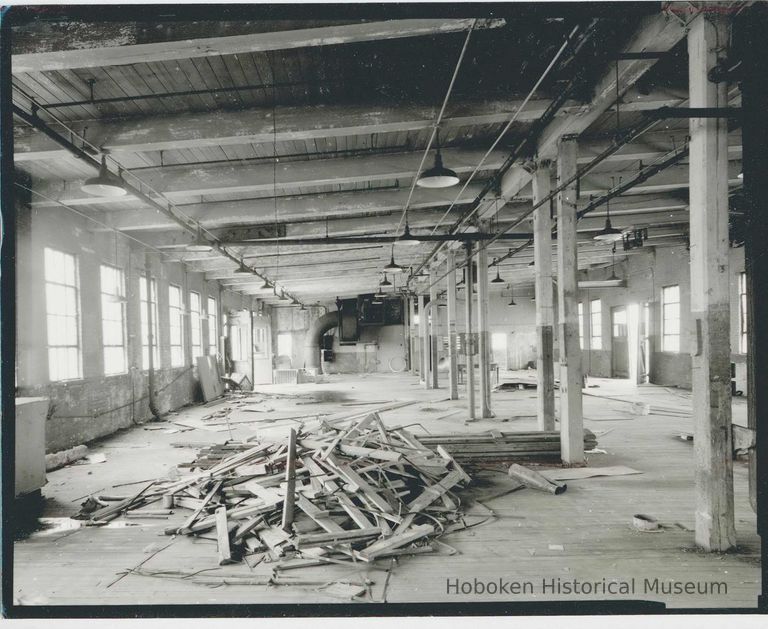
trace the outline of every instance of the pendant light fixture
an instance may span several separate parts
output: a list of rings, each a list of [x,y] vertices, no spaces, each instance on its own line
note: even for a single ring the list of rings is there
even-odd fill
[[[612,226],[610,218],[610,201],[606,200],[606,220],[604,228],[601,231],[594,235],[593,239],[596,240],[606,242],[614,242],[622,238],[622,232]]]
[[[208,241],[206,241],[202,234],[202,227],[198,222],[197,227],[197,234],[195,242],[191,244],[186,246],[186,250],[192,252],[210,252],[212,249],[212,247]]]
[[[394,256],[394,243],[392,246],[390,262],[384,267],[385,271],[390,271],[388,272],[395,273],[402,272],[403,268],[399,265],[395,263]]]
[[[453,186],[459,183],[459,178],[455,171],[444,167],[440,148],[439,133],[439,128],[436,133],[436,142],[437,148],[433,167],[422,173],[417,180],[416,185],[425,188],[445,188]]]
[[[234,272],[236,274],[247,274],[251,273],[251,270],[247,267],[246,267],[241,258],[240,265]]]
[[[405,225],[404,232],[399,238],[397,242],[404,245],[408,245],[412,246],[421,244],[419,238],[411,234],[408,222],[407,213],[406,209]]]
[[[279,297],[279,299],[282,301],[287,301],[288,299],[288,298],[285,294],[284,288],[283,290],[282,288]]]
[[[506,305],[509,307],[513,307],[517,305],[513,297],[513,292],[510,284],[508,287],[510,290],[510,302]]]
[[[383,281],[380,282],[379,286],[385,287],[383,286],[392,286],[392,283],[388,280],[387,275],[385,272]]]
[[[272,288],[272,284],[270,283],[268,279],[265,278],[264,283],[260,288],[263,290],[268,290],[268,289]]]
[[[106,157],[102,156],[101,164],[98,176],[87,179],[81,186],[82,191],[95,196],[106,197],[117,197],[126,195],[127,191],[125,188],[121,179],[111,174],[107,168],[106,163]]]
[[[503,283],[504,281],[500,276],[500,272],[498,262],[497,264],[497,259],[494,259],[494,264],[496,267],[496,271],[497,271],[496,276],[492,281],[491,279],[490,283]]]

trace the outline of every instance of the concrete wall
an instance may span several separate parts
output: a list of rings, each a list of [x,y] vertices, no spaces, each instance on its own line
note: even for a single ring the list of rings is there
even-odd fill
[[[274,367],[289,368],[303,368],[305,360],[304,352],[307,332],[313,322],[328,310],[324,307],[312,306],[303,311],[294,306],[273,306],[268,309],[270,314],[272,329],[272,350]],[[283,355],[278,354],[278,338],[279,334],[288,334],[291,338],[291,354]],[[331,310],[336,311],[335,305]]]
[[[579,300],[584,308],[584,348],[582,356],[584,372],[595,377],[612,377],[612,350],[611,308],[621,306],[650,304],[650,382],[661,385],[691,388],[691,360],[690,273],[688,250],[682,245],[671,248],[647,249],[628,256],[614,267],[618,277],[627,279],[627,288],[588,289],[580,291]],[[489,332],[506,334],[506,364],[499,364],[504,369],[523,369],[536,358],[535,315],[535,302],[531,301],[533,287],[513,289],[516,306],[508,307],[511,292],[505,287],[500,289],[491,284],[489,304]],[[746,358],[738,353],[739,323],[738,275],[744,270],[744,249],[731,249],[729,271],[731,282],[731,333],[732,359],[736,364],[737,389],[746,392]],[[671,285],[680,285],[681,309],[680,352],[661,351],[661,289]],[[590,330],[589,302],[593,299],[601,299],[601,328],[602,350],[590,350]],[[607,279],[612,269],[596,269],[578,274],[580,280]],[[464,332],[464,294],[462,290],[458,296],[457,315],[458,332]],[[558,356],[557,296],[555,292],[555,361]],[[445,309],[440,309],[441,321],[445,322]],[[617,258],[625,257],[618,251]],[[497,359],[502,352],[495,352]]]
[[[150,418],[147,371],[141,368],[141,354],[139,284],[145,261],[144,249],[115,234],[91,232],[87,221],[59,209],[30,209],[23,198],[17,206],[17,338],[16,367],[18,396],[49,396],[51,403],[46,429],[47,451],[54,451],[102,437]],[[224,310],[243,300],[242,296],[222,291],[217,282],[206,282],[203,274],[189,272],[179,263],[161,262],[157,253],[154,265],[158,298],[158,335],[160,362],[156,367],[155,386],[158,410],[163,413],[201,399],[191,346],[189,317],[184,316],[184,366],[171,368],[170,357],[168,286],[172,283],[181,287],[187,309],[189,290],[199,292],[205,314],[209,295],[217,299],[220,327]],[[43,252],[46,246],[77,256],[78,263],[82,378],[55,382],[49,381],[46,329],[46,311]],[[100,281],[100,264],[115,265],[124,271],[127,301],[125,307],[127,371],[121,374],[104,376]],[[202,320],[202,347],[208,347],[208,322]]]
[[[693,342],[692,321],[690,315],[690,278],[689,253],[684,246],[670,248],[649,249],[627,257],[625,261],[615,266],[616,275],[627,280],[627,288],[592,289],[581,291],[580,300],[583,304],[585,345],[583,359],[586,373],[598,377],[611,377],[611,308],[621,306],[650,304],[650,383],[691,388],[691,351]],[[680,352],[662,352],[661,339],[661,297],[662,287],[679,284],[681,305],[680,338]],[[738,297],[738,274],[744,270],[744,252],[742,247],[730,251],[729,272],[731,280],[731,340],[733,360],[741,365],[745,357],[738,355],[739,316]],[[590,325],[589,310],[589,300],[601,298],[602,350],[589,350]],[[606,279],[610,274],[610,268],[580,273],[580,279]]]

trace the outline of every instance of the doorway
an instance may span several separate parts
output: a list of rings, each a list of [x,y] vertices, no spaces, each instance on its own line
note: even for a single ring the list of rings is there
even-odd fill
[[[253,332],[253,384],[272,384],[272,377],[271,340],[270,318],[263,316],[254,314],[252,326]]]
[[[503,332],[494,332],[491,336],[491,344],[492,362],[499,366],[500,368],[505,370],[508,369],[507,334]]]
[[[650,336],[650,304],[646,301],[643,305],[640,334],[641,348],[641,362],[642,368],[641,381],[645,383],[649,382],[650,372],[651,367],[650,362],[651,357]]]
[[[627,322],[627,314],[626,307],[622,306],[611,308],[612,332],[611,360],[612,364],[611,374],[613,378],[629,378],[629,362]]]

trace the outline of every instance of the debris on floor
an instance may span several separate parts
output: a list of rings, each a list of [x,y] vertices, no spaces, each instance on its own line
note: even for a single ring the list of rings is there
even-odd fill
[[[512,464],[508,471],[509,476],[519,481],[527,487],[557,495],[564,493],[567,489],[567,485],[554,482],[534,471],[518,464]]]
[[[428,446],[441,447],[459,462],[480,462],[516,459],[561,459],[560,435],[559,431],[503,432],[492,430],[484,433],[459,433],[440,435],[433,434],[420,437],[421,443]],[[590,430],[584,429],[584,450],[593,450],[597,445],[596,436]]]
[[[605,467],[591,467],[552,469],[540,470],[541,473],[551,480],[571,480],[610,476],[619,476],[641,474],[644,472],[625,466],[609,466]]]
[[[653,517],[642,514],[635,514],[633,517],[633,525],[635,529],[645,532],[658,531],[660,527],[659,522]]]
[[[55,470],[88,456],[88,447],[85,445],[79,445],[72,448],[45,455],[45,464],[46,472]]]
[[[204,447],[187,467],[191,473],[176,480],[165,478],[152,481],[131,497],[90,496],[78,516],[92,524],[105,523],[122,515],[134,518],[171,517],[170,507],[191,512],[185,519],[165,528],[168,535],[188,535],[213,534],[218,543],[218,559],[220,566],[237,561],[243,556],[260,553],[277,562],[303,560],[314,565],[325,562],[374,562],[380,558],[439,551],[437,538],[446,532],[468,527],[465,517],[473,515],[455,492],[469,485],[471,478],[445,447],[431,447],[404,428],[386,428],[376,412],[359,419],[343,422],[320,421],[313,431],[290,430],[288,437],[248,442],[231,442]],[[359,586],[330,586],[325,589],[344,598],[358,596]],[[162,500],[164,510],[146,507]],[[488,520],[494,513],[486,509],[480,518]]]

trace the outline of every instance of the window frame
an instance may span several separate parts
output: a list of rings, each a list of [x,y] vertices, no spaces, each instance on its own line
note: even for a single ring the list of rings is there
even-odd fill
[[[48,363],[48,377],[50,382],[61,382],[83,379],[82,342],[82,319],[80,299],[79,272],[79,261],[77,255],[68,253],[52,247],[43,247],[43,271],[45,298],[46,328],[46,351]],[[52,330],[62,326],[51,325],[53,319],[74,320],[75,343],[52,343]],[[68,359],[66,368],[62,369],[60,359],[52,360],[55,354],[60,354],[62,349],[69,354],[73,349],[76,359],[76,373],[71,373]],[[51,295],[55,287],[59,288],[64,299],[52,300]],[[69,273],[67,259],[71,259],[71,284],[66,277]],[[67,306],[70,300],[74,306],[74,314],[69,314]],[[50,256],[61,256],[61,262],[57,264]],[[64,308],[64,312],[52,312],[54,306]],[[58,273],[62,274],[62,278],[55,278]]]
[[[190,337],[191,359],[192,364],[195,364],[196,358],[203,355],[202,320],[202,298],[200,293],[196,291],[189,291],[188,297],[189,299],[189,317]],[[195,300],[198,302],[195,309]],[[194,341],[197,335],[197,343]]]
[[[149,331],[147,325],[147,314],[146,275],[140,276],[140,289],[139,294],[140,316],[139,322],[140,326],[141,348],[141,364],[143,372],[149,369],[148,359]],[[161,367],[159,347],[159,325],[158,302],[158,290],[157,279],[153,277],[150,282],[151,286],[150,290],[152,294],[149,297],[152,309],[153,362],[153,368],[156,369]]]
[[[577,305],[577,316],[579,337],[580,349],[584,349],[584,343],[585,339],[584,330],[584,313],[583,302],[579,301]]]
[[[208,334],[208,341],[207,354],[210,355],[217,356],[219,353],[218,300],[214,297],[208,295],[206,306],[207,310]],[[210,309],[213,304],[213,310]]]
[[[168,291],[169,333],[170,363],[171,369],[185,366],[184,337],[184,306],[183,291],[181,286],[174,284],[168,284]],[[178,300],[174,299],[174,295],[178,297]]]
[[[100,264],[100,288],[101,302],[102,336],[103,368],[105,377],[127,373],[128,369],[126,321],[126,308],[125,273],[122,269],[110,264]],[[108,369],[110,348],[112,350],[119,348],[122,355],[121,369],[117,370]],[[104,279],[105,270],[114,274],[116,280],[112,286],[117,288],[117,292],[105,292]],[[120,344],[109,341],[109,323],[117,323],[120,331]],[[120,316],[107,318],[107,311],[111,310],[112,306],[116,306]]]
[[[674,284],[661,287],[661,351],[667,353],[680,353],[680,344],[681,336],[680,332],[681,316],[681,307],[680,284]],[[667,315],[668,309],[676,308],[677,312],[676,316],[677,326],[677,331],[672,333],[668,332],[668,325],[676,318]],[[668,294],[671,289],[675,289],[677,293],[676,301],[669,301]]]
[[[291,332],[284,331],[286,332],[278,332],[276,340],[276,344],[277,356],[285,356],[289,358],[293,358],[293,336]],[[289,353],[281,353],[281,339],[287,339],[287,344],[289,347]]]
[[[602,335],[602,303],[600,298],[590,299],[590,349],[595,350],[603,350]],[[595,309],[595,304],[597,304],[597,309]]]

